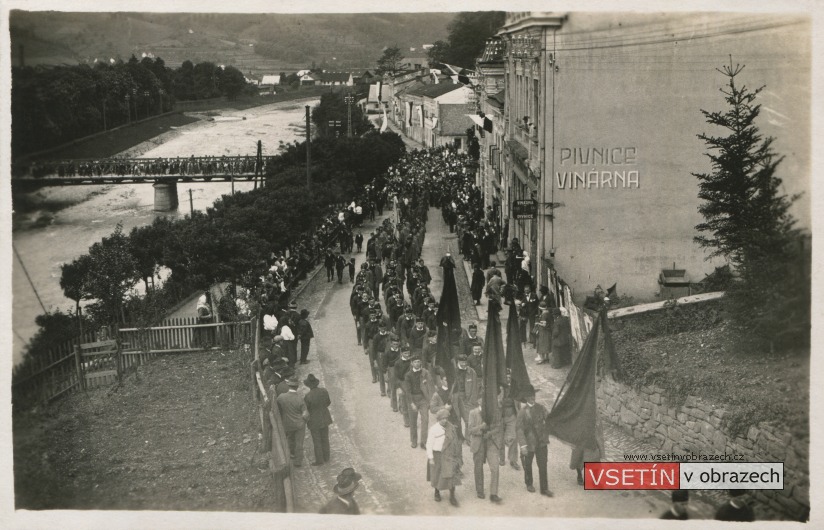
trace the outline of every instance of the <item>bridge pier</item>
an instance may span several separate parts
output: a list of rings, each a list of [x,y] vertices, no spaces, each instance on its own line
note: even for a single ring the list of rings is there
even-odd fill
[[[153,184],[154,192],[154,211],[172,211],[177,209],[179,204],[177,189],[177,181],[170,182],[157,182]]]

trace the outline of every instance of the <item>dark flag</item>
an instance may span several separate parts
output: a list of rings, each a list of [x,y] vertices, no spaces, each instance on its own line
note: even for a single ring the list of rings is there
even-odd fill
[[[497,398],[499,386],[505,384],[506,366],[506,360],[503,345],[501,326],[499,313],[501,309],[500,303],[494,298],[489,300],[487,328],[483,354],[483,385],[482,408],[484,420],[491,427],[495,414],[495,410],[499,407]]]
[[[601,318],[606,316],[602,313],[597,318],[587,338],[581,351],[575,359],[568,375],[564,386],[566,390],[555,403],[547,418],[547,423],[550,434],[567,443],[581,447],[589,445],[590,441],[596,438],[596,426],[597,408],[595,391],[597,360],[597,347],[600,330],[606,324]]]
[[[518,320],[516,305],[510,303],[507,332],[506,367],[511,370],[511,395],[516,400],[521,401],[523,397],[520,391],[527,385],[531,384],[523,356],[522,345]]]
[[[616,295],[617,287],[617,282],[607,289],[606,296],[611,298],[615,296]]]
[[[441,260],[440,265],[443,270],[443,287],[437,314],[438,327],[436,365],[441,367],[445,372],[450,385],[454,380],[454,366],[452,362],[453,357],[452,338],[455,333],[460,333],[461,327],[460,311],[456,284],[454,275],[455,263],[451,256],[447,254]]]

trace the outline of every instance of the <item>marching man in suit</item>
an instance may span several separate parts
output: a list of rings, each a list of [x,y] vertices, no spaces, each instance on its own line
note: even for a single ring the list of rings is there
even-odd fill
[[[534,492],[532,468],[533,470],[533,459],[537,460],[540,488],[541,494],[551,498],[553,495],[548,486],[548,476],[547,467],[549,435],[546,423],[547,410],[535,401],[535,388],[531,385],[525,385],[523,393],[526,404],[518,413],[516,421],[516,435],[519,443],[524,474],[525,483],[529,492]]]

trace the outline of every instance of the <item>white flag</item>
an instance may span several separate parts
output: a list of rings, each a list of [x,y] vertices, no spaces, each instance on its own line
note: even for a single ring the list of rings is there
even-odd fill
[[[380,133],[383,133],[387,130],[388,126],[387,120],[388,122],[385,106],[381,103],[380,102],[383,113],[383,118],[382,123],[380,129]]]

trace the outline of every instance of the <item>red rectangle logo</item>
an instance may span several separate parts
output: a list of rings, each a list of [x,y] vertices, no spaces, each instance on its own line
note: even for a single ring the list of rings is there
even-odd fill
[[[586,490],[671,490],[680,489],[680,479],[679,462],[662,463],[620,462],[589,462],[584,464],[584,486]]]

